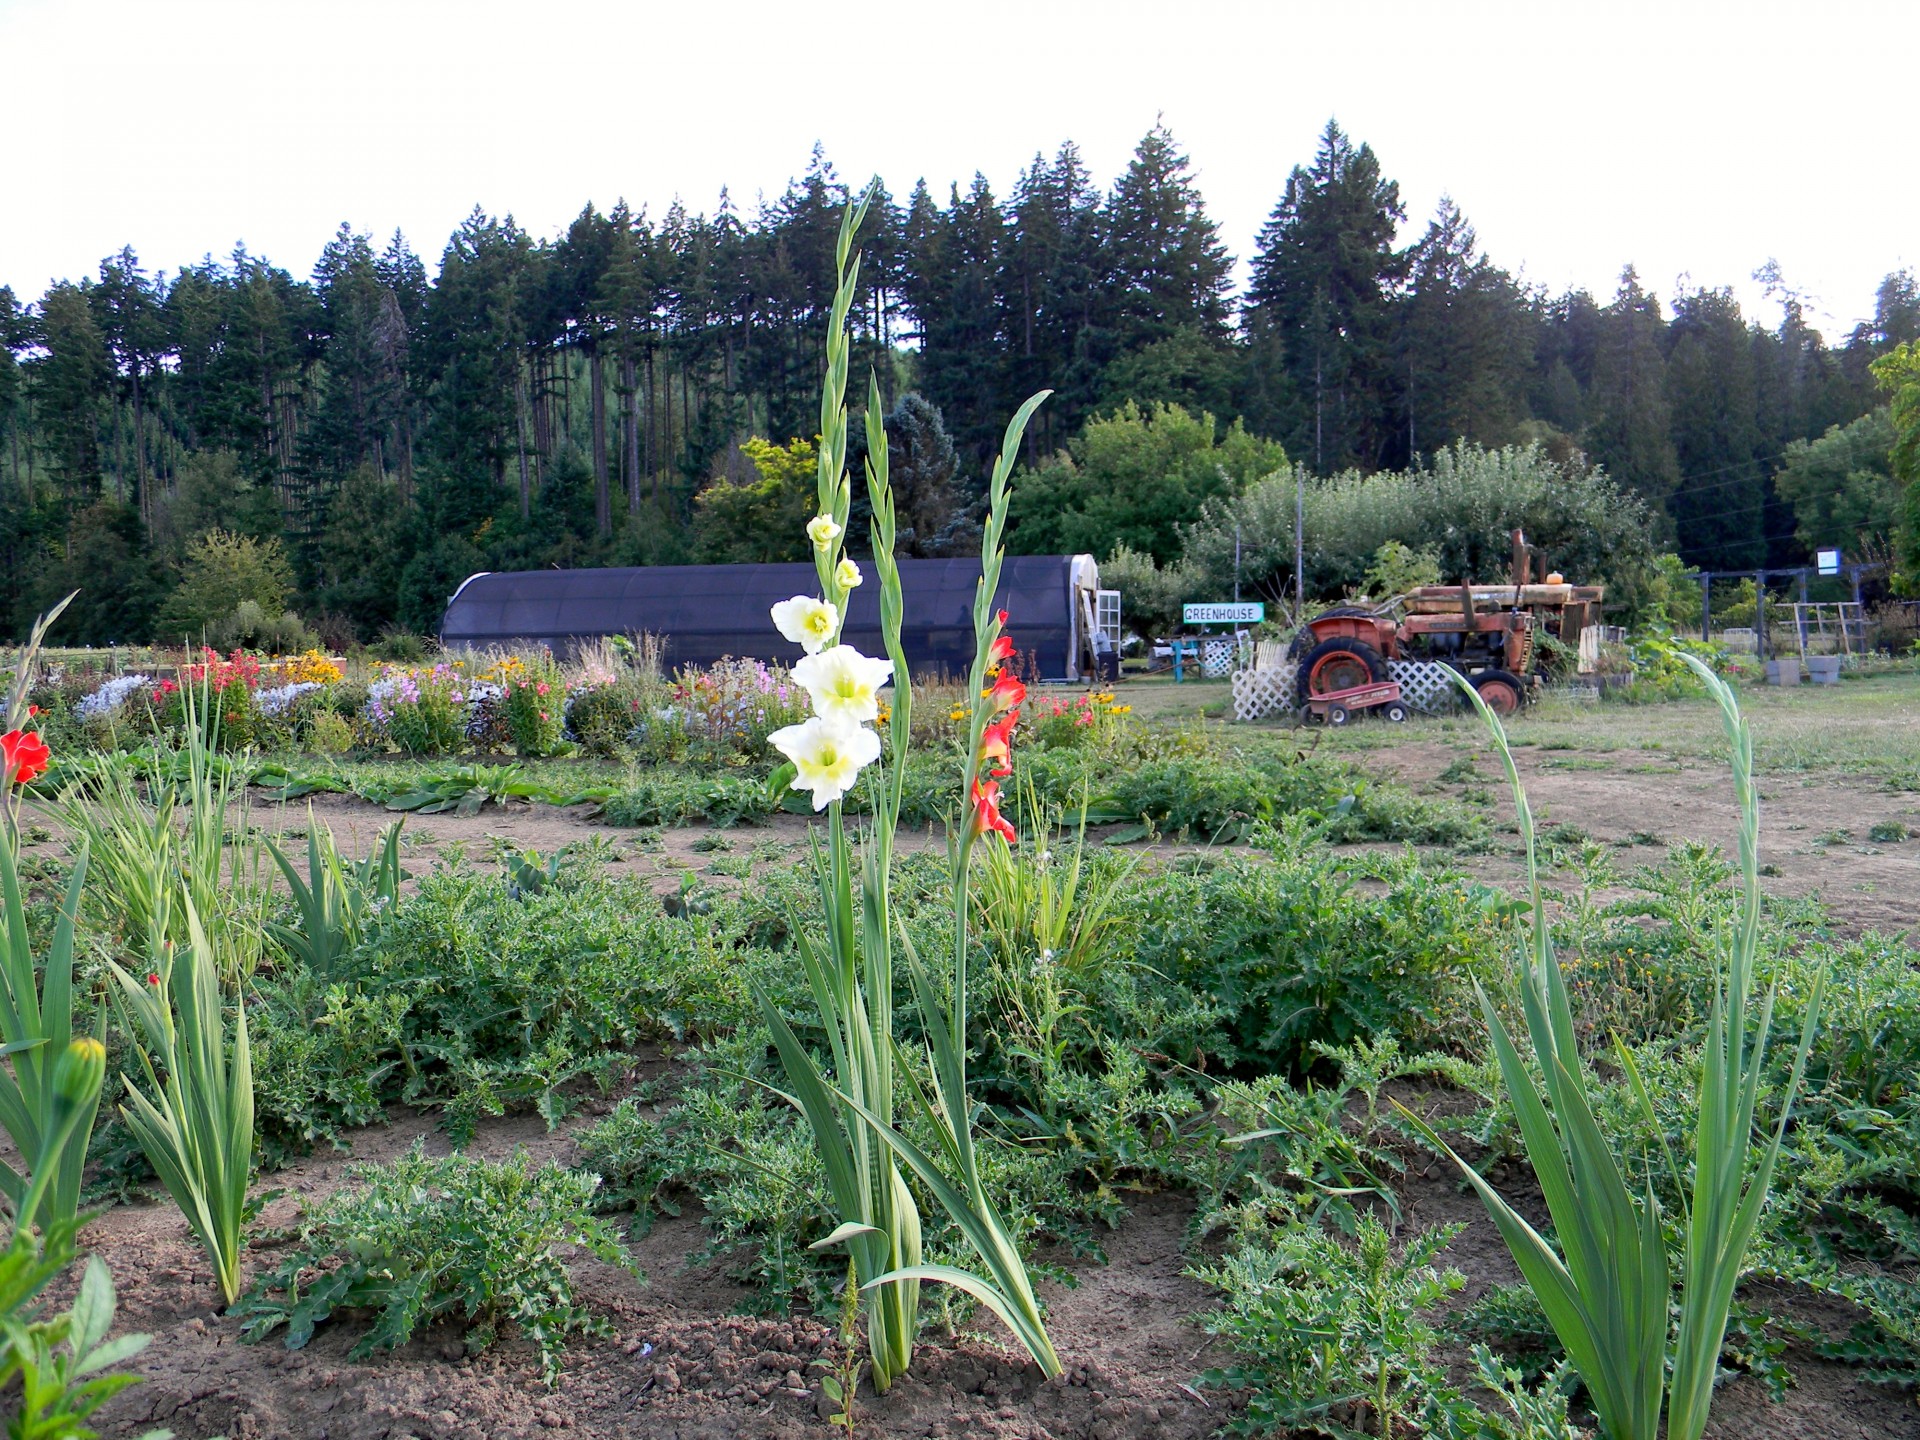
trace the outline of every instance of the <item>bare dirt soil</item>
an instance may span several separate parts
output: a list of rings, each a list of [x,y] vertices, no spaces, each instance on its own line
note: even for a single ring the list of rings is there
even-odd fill
[[[1793,899],[1816,894],[1827,903],[1836,928],[1844,933],[1909,931],[1920,921],[1920,793],[1895,791],[1868,777],[1826,771],[1818,775],[1764,774],[1760,777],[1763,889]],[[1515,755],[1539,828],[1567,824],[1622,852],[1617,870],[1657,861],[1667,848],[1686,840],[1706,841],[1734,854],[1738,811],[1729,774],[1724,765],[1676,758],[1661,750],[1616,750],[1603,756],[1526,747]],[[1360,757],[1368,769],[1429,793],[1459,796],[1469,787],[1439,780],[1466,752],[1453,743],[1410,737],[1410,741]],[[1455,863],[1495,883],[1516,884],[1523,871],[1516,839],[1501,854],[1461,857]],[[1494,820],[1511,820],[1511,805],[1504,780],[1484,753],[1475,765]],[[1902,841],[1871,841],[1873,826],[1893,822],[1917,833]]]
[[[531,1347],[510,1340],[478,1358],[465,1356],[457,1326],[444,1326],[388,1357],[360,1363],[347,1358],[363,1327],[350,1317],[324,1326],[304,1350],[288,1351],[277,1339],[250,1346],[216,1312],[210,1272],[173,1207],[158,1204],[116,1209],[90,1226],[84,1238],[120,1280],[120,1327],[155,1336],[139,1365],[147,1380],[112,1403],[106,1435],[133,1435],[162,1424],[183,1438],[224,1435],[233,1440],[490,1440],[570,1429],[589,1436],[775,1440],[831,1434],[816,1363],[838,1352],[833,1327],[817,1319],[739,1315],[747,1294],[714,1265],[688,1267],[704,1240],[695,1206],[657,1222],[632,1246],[645,1281],[590,1259],[580,1266],[576,1296],[610,1318],[613,1336],[574,1343],[558,1387],[545,1388]],[[991,1336],[928,1337],[909,1376],[883,1398],[863,1393],[857,1414],[861,1432],[894,1436],[1115,1440],[1152,1436],[1199,1440],[1233,1413],[1230,1398],[1193,1389],[1194,1376],[1213,1362],[1209,1340],[1188,1318],[1207,1304],[1204,1288],[1183,1275],[1182,1240],[1193,1206],[1176,1196],[1148,1196],[1107,1242],[1108,1265],[1075,1265],[1077,1286],[1043,1286],[1066,1374],[1050,1383]],[[291,1222],[300,1197],[318,1197],[343,1184],[351,1160],[388,1160],[423,1136],[431,1152],[447,1148],[429,1117],[411,1116],[354,1135],[351,1157],[318,1153],[270,1177],[288,1195],[268,1209],[267,1224]],[[541,1157],[573,1158],[567,1131],[549,1135],[535,1117],[485,1123],[470,1153],[499,1157],[519,1146]]]

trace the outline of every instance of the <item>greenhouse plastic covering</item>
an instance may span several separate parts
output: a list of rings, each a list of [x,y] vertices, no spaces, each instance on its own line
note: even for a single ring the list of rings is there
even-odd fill
[[[448,603],[440,632],[444,646],[480,648],[542,642],[564,657],[581,641],[609,635],[649,633],[665,638],[667,666],[704,665],[729,656],[793,662],[802,652],[779,635],[768,613],[773,605],[792,596],[819,594],[818,578],[811,563],[486,572],[468,578]],[[904,599],[903,647],[915,674],[963,675],[973,656],[971,607],[981,573],[978,557],[900,560]],[[1008,612],[1007,630],[1022,655],[1034,655],[1042,678],[1061,679],[1073,675],[1076,635],[1071,556],[1009,556],[1004,562],[995,604]],[[868,654],[885,654],[879,632],[879,583],[870,560],[861,560],[865,583],[852,593],[843,639]]]

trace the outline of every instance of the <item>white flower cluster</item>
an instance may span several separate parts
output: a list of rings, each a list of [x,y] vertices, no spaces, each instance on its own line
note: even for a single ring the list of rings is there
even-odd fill
[[[892,679],[892,661],[864,656],[856,648],[838,642],[842,618],[833,602],[799,595],[772,607],[772,619],[782,635],[807,652],[793,669],[793,679],[808,691],[814,714],[803,723],[773,731],[768,741],[795,765],[793,788],[811,791],[814,809],[821,810],[850,791],[862,769],[880,757],[880,737],[867,725],[878,717],[878,691]],[[819,515],[808,524],[808,534],[817,546],[826,547],[839,537],[840,528],[831,516]],[[835,580],[848,591],[861,582],[858,566],[843,558],[836,568]]]
[[[325,688],[318,682],[296,682],[278,687],[258,691],[255,696],[255,705],[261,714],[268,717],[277,717],[282,715],[303,695]]]
[[[73,713],[76,718],[83,719],[116,715],[132,695],[142,687],[151,683],[151,676],[144,674],[131,674],[110,679],[75,705]]]

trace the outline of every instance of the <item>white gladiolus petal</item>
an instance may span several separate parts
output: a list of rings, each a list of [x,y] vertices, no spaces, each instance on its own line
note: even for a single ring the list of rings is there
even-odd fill
[[[849,725],[860,725],[878,718],[878,690],[890,681],[893,668],[891,660],[866,657],[851,646],[841,644],[803,658],[793,669],[794,680],[808,690],[815,715]]]
[[[841,587],[848,590],[856,588],[863,583],[863,576],[857,564],[851,558],[842,558],[836,568],[836,578]]]
[[[807,532],[814,545],[823,549],[831,545],[842,533],[842,528],[832,516],[827,514],[817,514],[806,526]]]
[[[843,797],[854,785],[861,770],[879,758],[881,746],[877,734],[861,726],[850,726],[815,715],[800,725],[785,727],[770,734],[769,742],[795,765],[796,775],[791,788],[811,791],[816,811]]]
[[[808,654],[817,654],[831,642],[839,627],[839,616],[835,606],[829,602],[806,596],[795,596],[772,607],[770,616],[785,639],[802,645]]]

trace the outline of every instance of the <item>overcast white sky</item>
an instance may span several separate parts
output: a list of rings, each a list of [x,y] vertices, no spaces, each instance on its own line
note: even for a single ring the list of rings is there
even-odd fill
[[[430,265],[475,202],[550,236],[589,200],[709,209],[723,183],[744,208],[803,170],[816,138],[849,182],[877,172],[900,198],[923,175],[940,190],[981,170],[1002,197],[1032,154],[1074,138],[1101,184],[1109,183],[1158,113],[1192,157],[1207,204],[1242,262],[1294,163],[1306,162],[1328,116],[1374,147],[1403,191],[1411,237],[1446,191],[1462,206],[1493,258],[1556,290],[1576,283],[1608,296],[1627,262],[1665,299],[1679,283],[1732,286],[1750,312],[1774,320],[1750,274],[1771,256],[1835,337],[1869,314],[1881,275],[1920,262],[1920,191],[1910,167],[1917,0],[1805,0],[1801,3],[1452,3],[1034,0],[895,5],[461,0],[247,0],[0,0],[0,281],[27,299],[130,242],[151,270],[247,246],[303,277],[340,220],[383,237],[400,226]]]

